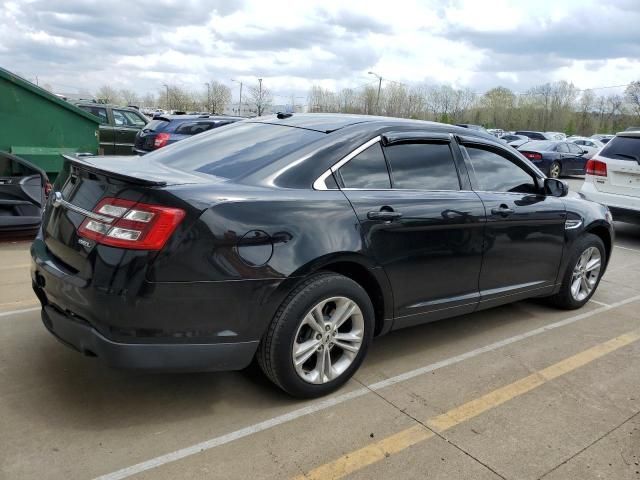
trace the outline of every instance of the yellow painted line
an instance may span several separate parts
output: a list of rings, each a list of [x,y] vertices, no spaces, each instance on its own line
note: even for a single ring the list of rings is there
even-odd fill
[[[426,421],[426,425],[435,432],[443,432],[528,392],[544,384],[636,341],[640,340],[640,330],[635,330],[595,346],[503,387],[497,389]],[[416,425],[359,449],[296,477],[295,480],[313,480],[338,479],[379,461],[434,436],[433,432],[420,425]]]

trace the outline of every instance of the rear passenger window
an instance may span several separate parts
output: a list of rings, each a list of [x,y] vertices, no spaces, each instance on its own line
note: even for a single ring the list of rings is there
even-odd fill
[[[468,146],[466,150],[469,156],[475,175],[477,183],[477,189],[482,191],[501,192],[538,193],[535,181],[531,175],[507,158],[492,151]]]
[[[390,166],[393,183],[393,188],[402,189],[437,190],[459,190],[460,186],[457,171],[449,145],[440,143],[429,144],[425,143],[417,143],[415,144],[407,144],[393,145],[385,148],[385,153]]]
[[[339,170],[345,188],[376,189],[387,189],[391,188],[390,179],[385,160],[380,143],[375,143],[354,157]]]

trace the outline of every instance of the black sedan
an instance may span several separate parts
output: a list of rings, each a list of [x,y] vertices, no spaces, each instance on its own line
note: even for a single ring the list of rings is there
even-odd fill
[[[393,330],[459,315],[531,297],[546,297],[559,308],[581,308],[592,296],[610,258],[614,231],[607,207],[568,195],[566,183],[545,177],[531,162],[490,135],[450,125],[379,117],[318,114],[285,114],[233,123],[161,149],[132,162],[125,157],[68,158],[51,195],[40,232],[32,247],[32,278],[46,328],[67,345],[116,367],[158,370],[228,370],[245,368],[255,356],[268,377],[287,392],[300,397],[321,396],[344,384],[362,363],[372,338]]]
[[[587,160],[585,156],[588,152],[572,142],[562,141],[532,141],[519,146],[518,150],[548,176],[552,178],[558,178],[562,176],[575,175],[584,175],[586,167]]]

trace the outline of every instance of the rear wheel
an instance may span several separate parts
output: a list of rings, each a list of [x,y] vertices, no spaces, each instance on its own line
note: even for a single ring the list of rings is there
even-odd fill
[[[549,177],[552,178],[559,178],[561,173],[561,166],[559,162],[555,161],[551,164],[549,171]]]
[[[278,386],[292,395],[300,397],[316,397],[327,394],[344,384],[359,367],[365,356],[372,337],[374,324],[374,310],[366,291],[356,282],[339,274],[321,273],[311,277],[290,294],[276,314],[260,345],[257,356],[259,364],[267,376]]]
[[[567,309],[574,309],[582,307],[594,294],[604,270],[604,265],[606,261],[606,251],[602,240],[594,234],[586,234],[576,240],[560,291],[550,299],[557,306]]]

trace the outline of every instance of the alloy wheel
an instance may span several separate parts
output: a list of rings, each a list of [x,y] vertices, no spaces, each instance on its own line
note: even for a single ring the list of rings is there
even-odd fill
[[[293,343],[292,358],[295,369],[300,378],[307,382],[314,384],[323,384],[338,378],[353,362],[359,353],[364,337],[364,321],[362,311],[354,301],[345,297],[331,297],[316,304],[306,315],[299,326]]]
[[[592,292],[595,287],[598,280],[602,264],[602,260],[600,252],[597,247],[589,247],[580,256],[573,270],[571,285],[571,295],[575,300],[580,302],[586,299]]]
[[[561,168],[559,163],[555,162],[551,165],[550,170],[550,177],[553,178],[558,178],[560,175]]]

